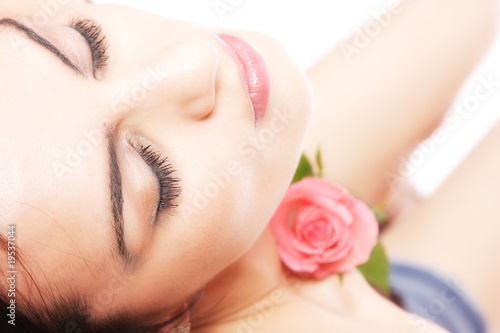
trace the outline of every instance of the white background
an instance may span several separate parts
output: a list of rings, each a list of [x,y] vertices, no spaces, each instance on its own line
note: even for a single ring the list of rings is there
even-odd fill
[[[322,55],[345,38],[352,34],[376,13],[388,8],[390,0],[358,0],[354,1],[344,0],[331,1],[319,0],[298,1],[272,0],[172,0],[165,1],[155,0],[115,0],[109,1],[97,0],[96,3],[117,3],[131,6],[169,17],[191,21],[208,26],[229,29],[262,31],[276,37],[285,44],[296,61],[305,69]],[[430,195],[487,132],[500,119],[500,88],[497,88],[493,96],[481,103],[479,108],[456,129],[444,127],[447,137],[445,142],[437,145],[434,152],[426,156],[425,161],[415,168],[409,179],[423,196]],[[456,99],[456,103],[462,103],[467,96],[474,95],[474,89],[479,83],[479,78],[493,75],[496,81],[500,81],[500,36],[486,57],[465,84]],[[230,5],[226,11],[216,10],[215,6],[216,2]],[[175,32],[164,31],[166,34]]]

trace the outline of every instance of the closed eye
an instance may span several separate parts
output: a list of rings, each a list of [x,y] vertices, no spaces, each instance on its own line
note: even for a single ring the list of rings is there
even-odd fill
[[[15,29],[25,34],[32,41],[48,50],[56,56],[67,66],[73,70],[81,75],[84,75],[77,67],[68,57],[49,41],[36,32],[32,29],[23,23],[13,19],[8,18],[0,19],[0,25],[5,25]]]
[[[89,19],[72,19],[69,26],[76,30],[87,42],[91,51],[92,59],[92,70],[94,78],[97,78],[108,64],[108,59],[107,50],[108,46],[106,36],[103,35],[101,26],[94,21]]]
[[[138,152],[154,173],[158,181],[159,189],[158,202],[154,220],[153,221],[157,220],[157,215],[165,210],[171,209],[176,207],[175,200],[180,194],[181,190],[179,186],[180,179],[174,176],[175,170],[167,158],[163,158],[159,153],[155,151],[151,145],[146,146],[141,146],[137,148]]]

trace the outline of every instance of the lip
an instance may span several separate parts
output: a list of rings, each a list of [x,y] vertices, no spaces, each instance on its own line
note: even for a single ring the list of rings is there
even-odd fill
[[[256,127],[265,115],[268,104],[270,92],[270,75],[266,64],[261,54],[254,46],[240,38],[231,35],[223,34],[217,34],[219,38],[228,51],[233,55],[242,66],[242,70],[245,81],[245,86],[253,107],[255,123]]]

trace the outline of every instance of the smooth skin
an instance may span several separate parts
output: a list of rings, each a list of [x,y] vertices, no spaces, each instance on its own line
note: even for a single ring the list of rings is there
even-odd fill
[[[345,49],[338,47],[308,71],[315,98],[315,110],[306,145],[306,153],[313,157],[319,145],[322,150],[325,167],[325,178],[344,185],[359,197],[372,204],[387,202],[390,192],[397,193],[399,189],[386,178],[386,174],[397,174],[400,157],[406,157],[411,150],[435,130],[443,118],[459,88],[489,47],[496,30],[498,5],[496,1],[467,1],[458,3],[449,1],[408,1],[402,3],[391,23],[367,48],[347,59]],[[496,177],[499,125],[492,132],[462,166],[449,179],[435,195],[398,217],[383,239],[390,255],[426,265],[447,274],[457,281],[466,293],[470,293],[483,312],[492,330],[497,331],[500,294],[498,286],[500,250],[497,239],[500,229],[496,207],[500,177]],[[399,313],[377,295],[371,294],[356,273],[344,277],[342,285],[335,276],[319,283],[286,282],[283,293],[296,308],[276,308],[276,321],[267,320],[258,332],[276,332],[280,324],[286,323],[290,332],[316,331],[321,332],[341,331],[346,332],[430,332],[437,329]],[[242,267],[251,267],[255,262],[254,281],[268,282],[268,290],[281,281],[278,270],[271,279],[260,272],[259,267],[272,265],[275,258],[266,263],[257,264],[262,252],[268,253],[263,246],[242,259]],[[242,312],[246,318],[233,325],[222,326],[220,333],[256,322],[262,312],[257,299]],[[480,223],[477,230],[471,238],[471,223]],[[272,300],[274,295],[270,291],[260,302]],[[234,287],[235,294],[244,289],[245,283]],[[263,287],[254,291],[253,295],[265,294]],[[356,46],[354,37],[345,42]],[[315,318],[303,323],[302,318]],[[232,318],[236,318],[242,313],[235,313]]]
[[[204,30],[116,7],[88,6],[88,10],[74,7],[98,19],[109,35],[111,50],[118,60],[111,65],[108,81],[89,84],[75,80],[53,57],[38,51],[39,59],[30,58],[28,54],[14,67],[11,58],[19,55],[1,53],[2,68],[9,63],[10,81],[2,81],[2,90],[12,93],[2,95],[2,142],[16,141],[17,146],[1,145],[2,201],[10,209],[2,210],[1,223],[17,223],[20,246],[35,265],[33,268],[42,291],[56,284],[70,294],[84,290],[93,301],[95,317],[103,316],[101,291],[109,289],[109,280],[124,281],[124,287],[113,294],[113,303],[106,303],[106,311],[132,311],[153,322],[167,318],[192,293],[209,281],[205,297],[193,311],[193,332],[236,332],[250,322],[255,332],[422,332],[415,319],[374,292],[356,271],[345,275],[342,283],[336,275],[316,283],[285,279],[270,231],[260,232],[277,204],[295,167],[308,120],[309,89],[292,65],[283,61],[283,52],[276,49],[275,42],[260,35],[241,35],[255,42],[268,61],[276,88],[271,111],[287,107],[297,111],[277,138],[250,162],[238,159],[245,168],[201,214],[191,215],[186,226],[185,215],[173,212],[156,237],[143,230],[142,237],[137,236],[129,241],[144,258],[144,264],[123,271],[111,255],[111,232],[101,221],[108,218],[104,205],[107,164],[104,162],[105,146],[99,147],[71,177],[62,181],[40,166],[64,156],[64,150],[48,149],[80,142],[82,132],[114,114],[102,116],[116,98],[146,67],[167,61],[178,54],[165,51],[151,38],[139,44],[133,33],[124,36],[112,32],[128,28],[123,22],[132,20],[143,41],[157,27],[165,29],[165,23],[183,33],[179,40],[195,36],[205,42],[194,45],[176,44],[180,55],[184,49],[204,56],[190,59],[198,70],[195,81],[186,72],[178,71],[186,83],[205,82],[189,90],[191,95],[160,93],[160,87],[146,105],[141,105],[125,115],[122,131],[126,132],[135,126],[145,130],[167,149],[169,157],[185,185],[178,208],[185,207],[190,194],[193,195],[208,182],[199,166],[213,160],[205,171],[223,171],[229,160],[239,157],[233,144],[254,136],[248,117],[212,111],[215,90],[216,110],[239,107],[243,115],[248,109],[242,89],[228,90],[224,82],[233,81],[237,76],[232,65],[216,67],[229,61]],[[360,198],[370,203],[384,202],[391,188],[383,174],[394,169],[399,156],[407,154],[417,140],[423,140],[436,127],[459,87],[484,53],[492,39],[496,18],[496,1],[461,2],[421,0],[403,3],[400,15],[372,43],[349,63],[338,48],[307,72],[317,101],[305,151],[313,153],[320,144],[325,158],[327,179],[343,184]],[[500,276],[491,266],[499,260],[493,239],[500,226],[494,218],[494,203],[484,205],[485,199],[494,201],[499,178],[479,184],[478,179],[489,167],[493,172],[500,161],[494,161],[500,130],[496,129],[469,159],[428,202],[419,205],[414,212],[401,216],[385,240],[390,251],[441,268],[464,282],[485,309],[499,309],[487,292],[499,290],[494,283]],[[154,188],[147,184],[152,180],[135,159],[129,171],[131,189],[145,183],[144,207],[130,207],[130,220],[142,220],[134,214],[148,210]],[[16,90],[18,83],[33,82],[30,91],[38,109],[53,110],[55,104],[70,106],[73,114],[68,116],[68,106],[42,116],[33,115],[32,106],[26,101],[26,110],[19,112],[19,103],[27,86]],[[14,4],[5,0],[0,7],[9,13],[34,13],[36,1]],[[472,217],[491,230],[472,239],[466,231]],[[152,52],[120,54],[120,46],[145,51],[153,44],[161,50],[161,57],[143,56]],[[466,251],[473,268],[465,269],[456,259],[458,251]],[[168,121],[154,126],[166,116],[157,113],[163,104],[173,105]],[[471,246],[476,242],[490,244],[489,260],[475,260],[483,254],[484,248]],[[165,77],[159,86],[172,89],[177,84]],[[265,320],[259,320],[259,304],[267,304]],[[444,240],[435,236],[453,230],[453,239]],[[424,332],[444,332],[427,322]],[[140,223],[128,233],[141,236]],[[196,133],[196,140],[186,142],[186,133]],[[6,124],[23,123],[25,132]],[[161,35],[165,48],[175,42]],[[462,195],[469,195],[468,206],[455,203],[463,201]],[[88,188],[88,178],[102,185]],[[30,159],[20,156],[19,151],[30,151]],[[237,199],[239,210],[227,210]],[[11,41],[1,37],[2,49]],[[471,245],[464,249],[460,237]],[[467,193],[456,188],[478,189]],[[492,325],[495,317],[486,311]],[[75,288],[73,278],[77,277],[79,288]],[[34,175],[27,183],[26,174]],[[231,128],[221,126],[230,121]],[[300,100],[289,101],[291,95]]]
[[[308,72],[314,91],[316,107],[307,146],[310,155],[316,146],[324,142],[348,142],[348,144],[330,144],[324,151],[327,177],[346,186],[360,197],[373,204],[386,202],[391,191],[397,192],[397,181],[391,182],[387,174],[397,175],[400,159],[435,130],[443,118],[459,88],[487,49],[496,31],[498,8],[498,1],[403,1],[397,15],[392,15],[392,22],[362,53],[353,55],[349,64],[340,48],[322,60]],[[435,194],[398,217],[383,239],[390,255],[430,266],[458,280],[463,288],[476,300],[491,326],[499,327],[500,299],[500,267],[496,264],[500,259],[498,199],[500,195],[499,160],[498,156],[500,126],[498,124],[461,166],[449,178]]]
[[[18,275],[17,290],[29,296],[31,305],[40,305],[50,294],[88,297],[93,317],[100,318],[116,313],[137,316],[146,323],[159,323],[167,320],[217,274],[248,250],[262,232],[288,186],[300,154],[311,109],[311,93],[305,77],[288,58],[280,45],[262,34],[245,34],[245,38],[257,45],[268,62],[273,88],[266,114],[256,127],[252,106],[241,75],[240,66],[211,30],[145,13],[126,7],[107,5],[89,5],[67,2],[46,25],[39,27],[40,33],[64,49],[67,43],[76,51],[69,55],[85,75],[78,74],[50,52],[26,38],[24,34],[8,26],[0,26],[1,105],[0,140],[0,192],[2,233],[7,236],[7,224],[16,224],[17,246],[31,272]],[[171,162],[182,193],[173,203],[176,207],[159,213],[154,223],[158,193],[158,180],[133,146],[152,146]],[[91,75],[89,48],[84,39],[65,25],[76,17],[90,18],[101,24],[108,41],[109,66],[95,80]],[[122,174],[124,232],[130,260],[121,259],[115,239],[109,188],[110,172],[108,133],[114,139],[118,164]],[[2,3],[2,16],[30,15],[40,10],[36,1],[22,3],[8,1]],[[273,189],[262,194],[263,187]],[[262,130],[272,135],[261,136]]]

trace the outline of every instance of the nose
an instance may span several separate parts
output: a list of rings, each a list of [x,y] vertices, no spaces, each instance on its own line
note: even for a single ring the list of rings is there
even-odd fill
[[[147,69],[154,81],[148,97],[148,105],[163,112],[166,110],[180,117],[198,120],[208,117],[214,109],[215,101],[216,74],[218,63],[219,54],[216,48],[206,42],[178,42],[170,46],[163,52],[159,61]]]

